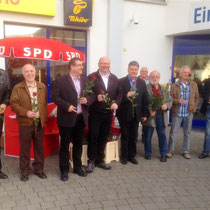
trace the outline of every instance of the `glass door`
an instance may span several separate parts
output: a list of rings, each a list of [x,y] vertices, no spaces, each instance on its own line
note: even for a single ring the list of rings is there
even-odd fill
[[[191,67],[192,73],[192,80],[197,83],[199,91],[200,97],[200,104],[197,111],[194,115],[194,126],[195,124],[199,125],[201,122],[199,121],[203,121],[205,120],[204,116],[200,113],[200,109],[203,102],[203,97],[202,99],[203,91],[203,86],[205,79],[209,78],[210,76],[210,54],[208,55],[176,55],[174,59],[174,78],[175,82],[179,77],[179,73],[180,69],[183,65],[187,65]]]
[[[193,124],[193,126],[204,127],[205,127],[205,119],[203,115],[199,111],[201,107],[203,101],[202,97],[204,80],[210,77],[210,35],[208,34],[206,35],[195,35],[179,36],[174,38],[173,49],[173,54],[172,73],[171,77],[173,82],[177,81],[179,77],[179,73],[180,69],[183,65],[187,65],[191,67],[192,71],[192,80],[196,82],[198,86],[200,97],[200,104],[197,111],[194,115]]]

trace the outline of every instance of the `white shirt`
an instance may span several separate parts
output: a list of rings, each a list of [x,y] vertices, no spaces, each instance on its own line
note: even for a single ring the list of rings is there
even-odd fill
[[[101,76],[105,86],[105,87],[107,91],[108,85],[108,81],[110,74],[110,72],[107,76],[106,74],[105,76],[100,73],[100,70],[99,73]]]
[[[81,87],[80,78],[81,77],[77,78],[70,74],[70,75],[75,86],[75,87],[77,94],[77,99],[79,100],[81,92]],[[77,114],[83,113],[82,112],[81,104],[77,102]]]

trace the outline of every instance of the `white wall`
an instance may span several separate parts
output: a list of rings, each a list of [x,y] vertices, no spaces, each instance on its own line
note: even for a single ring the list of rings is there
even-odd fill
[[[124,4],[124,0],[109,0],[109,11],[108,15],[109,19],[108,26],[108,55],[110,59],[111,63],[111,67],[110,68],[111,72],[118,76],[121,76],[122,64],[122,54],[123,34],[123,20]]]
[[[98,62],[99,58],[104,56],[108,56],[108,0],[95,0],[94,3],[92,27],[90,27],[88,35],[89,39],[89,43],[88,48],[89,49],[88,54],[88,73],[95,72],[98,68]]]
[[[167,0],[168,3],[166,13],[166,33],[167,35],[192,34],[203,34],[207,33],[210,34],[210,26],[209,28],[201,29],[202,28],[198,26],[202,24],[197,24],[194,28],[190,27],[190,23],[192,18],[193,18],[191,13],[192,11],[192,4],[200,4],[201,6],[206,3],[209,5],[210,0]]]
[[[148,4],[150,3],[135,2],[125,1],[124,5],[123,36],[123,46],[124,50],[123,55],[123,61],[122,76],[127,74],[127,66],[130,61],[135,60],[139,62],[141,68],[143,65],[148,67],[149,71],[156,70],[161,71],[161,83],[166,82],[171,78],[171,70],[170,68],[172,64],[172,49],[173,39],[165,36],[165,30],[166,24],[165,22],[167,5]],[[130,21],[130,20],[134,14],[139,22],[137,25]]]

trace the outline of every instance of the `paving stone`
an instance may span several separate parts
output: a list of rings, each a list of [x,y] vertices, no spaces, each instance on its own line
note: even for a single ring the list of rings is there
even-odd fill
[[[66,200],[58,200],[60,201],[56,201],[54,202],[56,207],[60,207],[67,206],[68,205],[68,201]]]
[[[29,205],[27,206],[27,210],[41,210],[42,209],[40,205],[38,204],[32,204],[34,205]]]
[[[18,207],[13,207],[12,210],[27,210],[27,207],[25,206],[16,206]]]
[[[3,201],[2,203],[2,207],[5,208],[11,208],[16,206],[16,205],[15,201]]]
[[[67,206],[61,207],[61,210],[76,210],[76,209],[73,205],[69,205]]]
[[[114,201],[110,200],[106,200],[108,201],[101,201],[101,204],[105,207],[110,207],[115,206],[115,205]]]
[[[102,204],[99,202],[89,202],[91,203],[87,203],[90,209],[102,208]]]
[[[47,209],[55,207],[55,206],[54,202],[48,202],[44,203],[41,203],[42,210],[43,209]]]
[[[181,156],[182,138],[182,132],[178,133],[176,146],[174,156],[165,163],[160,163],[159,158],[159,151],[156,132],[153,137],[153,152],[151,161],[145,160],[143,156],[144,152],[144,145],[139,141],[137,145],[137,160],[140,162],[138,166],[129,163],[125,166],[115,161],[111,162],[112,170],[106,171],[99,168],[95,168],[93,173],[89,174],[85,179],[69,172],[69,179],[66,183],[61,181],[58,166],[58,153],[53,154],[45,159],[45,168],[48,178],[44,180],[40,179],[31,172],[29,181],[25,182],[21,182],[19,178],[20,173],[18,168],[19,160],[11,157],[2,156],[2,160],[4,164],[4,170],[9,175],[9,179],[0,181],[0,209],[17,210],[21,209],[34,210],[45,209],[58,210],[95,209],[124,210],[134,209],[138,210],[153,209],[161,210],[165,209],[172,210],[182,210],[193,209],[206,210],[210,209],[210,178],[209,180],[210,169],[209,158],[201,161],[197,156],[202,150],[202,143],[198,140],[203,133],[198,131],[192,131],[191,140],[191,160],[186,160]]]

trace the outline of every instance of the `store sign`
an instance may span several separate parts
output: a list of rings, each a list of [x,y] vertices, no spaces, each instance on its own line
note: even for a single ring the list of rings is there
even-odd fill
[[[190,24],[189,26],[191,30],[195,30],[210,29],[210,2],[208,1],[200,1],[192,4],[190,10]]]
[[[92,26],[92,10],[93,0],[64,0],[64,23],[65,25],[84,26]]]
[[[7,11],[23,13],[35,14],[42,15],[51,16],[55,16],[56,14],[56,0],[0,0],[0,10],[3,11]]]

